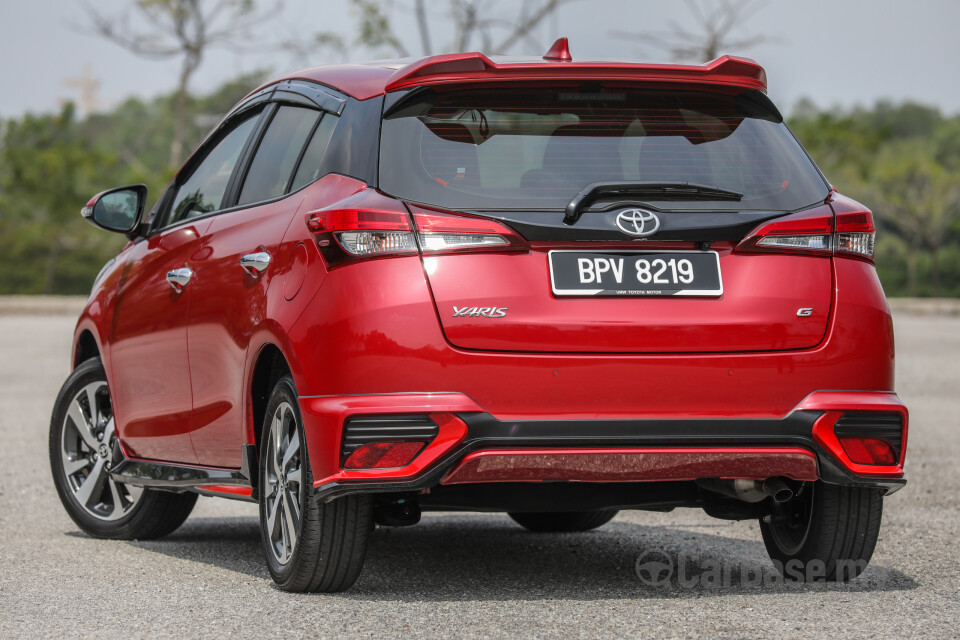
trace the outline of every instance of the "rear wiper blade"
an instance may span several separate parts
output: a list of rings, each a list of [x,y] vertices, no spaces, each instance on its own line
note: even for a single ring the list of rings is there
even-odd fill
[[[620,195],[643,196],[702,196],[712,199],[738,201],[742,199],[743,193],[719,188],[714,186],[684,182],[655,182],[647,181],[625,182],[613,181],[615,182],[595,182],[584,187],[565,207],[564,224],[573,225],[579,220],[583,208],[601,197]]]

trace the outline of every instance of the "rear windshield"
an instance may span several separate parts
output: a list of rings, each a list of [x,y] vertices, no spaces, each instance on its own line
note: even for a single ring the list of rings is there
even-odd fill
[[[409,201],[462,210],[561,209],[587,184],[603,181],[645,181],[698,183],[743,193],[741,201],[691,200],[656,202],[659,208],[791,211],[823,200],[829,191],[824,180],[778,116],[755,91],[731,95],[719,92],[615,88],[572,84],[568,87],[538,87],[445,91],[426,90],[408,98],[384,118],[381,137],[380,188],[386,192]]]

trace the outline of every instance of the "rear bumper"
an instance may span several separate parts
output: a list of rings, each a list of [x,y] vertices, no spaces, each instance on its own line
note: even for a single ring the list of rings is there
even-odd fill
[[[417,491],[443,484],[498,482],[643,482],[725,478],[761,479],[781,476],[798,480],[820,480],[837,484],[881,487],[891,492],[902,486],[908,415],[906,408],[893,392],[823,391],[812,393],[784,417],[752,419],[559,419],[499,420],[462,393],[408,394],[300,398],[317,497],[325,501],[346,493],[369,492]],[[342,470],[336,458],[320,452],[339,452],[343,427],[348,417],[405,414],[430,414],[439,425],[438,436],[406,467],[388,469]],[[903,417],[902,449],[899,463],[888,467],[857,465],[850,460],[831,434],[833,425],[845,411],[897,413]]]

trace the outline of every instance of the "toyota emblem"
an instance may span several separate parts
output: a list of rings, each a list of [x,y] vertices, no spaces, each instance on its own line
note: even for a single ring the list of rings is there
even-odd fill
[[[660,228],[661,224],[659,219],[653,212],[642,209],[626,209],[619,212],[616,218],[616,224],[619,229],[626,234],[638,237],[647,237],[656,233]]]

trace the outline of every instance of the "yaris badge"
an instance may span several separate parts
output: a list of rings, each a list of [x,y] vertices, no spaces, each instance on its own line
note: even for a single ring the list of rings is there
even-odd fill
[[[637,237],[647,237],[656,233],[660,228],[661,224],[659,219],[653,212],[641,209],[626,209],[619,212],[616,218],[616,224],[619,229],[626,234]]]
[[[501,318],[505,317],[508,310],[506,307],[467,307],[459,308],[453,305],[453,317],[474,317],[497,318]]]

